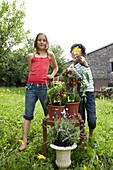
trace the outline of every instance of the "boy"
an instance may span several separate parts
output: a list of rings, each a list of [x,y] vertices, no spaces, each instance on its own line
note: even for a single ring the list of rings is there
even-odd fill
[[[86,101],[84,100],[80,103],[79,112],[81,114],[82,118],[84,121],[85,123],[85,109],[87,113],[87,118],[89,130],[89,137],[92,137],[93,135],[94,130],[96,127],[96,108],[95,104],[94,89],[94,84],[92,75],[91,70],[85,57],[86,56],[85,47],[81,44],[75,44],[73,45],[72,46],[70,52],[73,60],[73,64],[70,65],[68,69],[69,70],[73,72],[74,73],[76,71],[83,71],[88,73],[90,80],[89,79],[89,83],[86,79],[84,75],[84,82],[87,83],[86,98],[87,99]],[[80,92],[82,93],[82,86]]]

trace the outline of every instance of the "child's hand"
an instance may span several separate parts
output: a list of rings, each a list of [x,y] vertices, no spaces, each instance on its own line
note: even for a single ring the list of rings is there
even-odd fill
[[[81,56],[78,56],[78,61],[79,63],[84,65],[87,66],[88,66],[88,64],[85,57]]]
[[[47,79],[53,79],[55,77],[53,76],[48,74],[47,77]]]
[[[77,58],[79,63],[81,63],[85,62],[85,57],[81,56],[78,56]]]

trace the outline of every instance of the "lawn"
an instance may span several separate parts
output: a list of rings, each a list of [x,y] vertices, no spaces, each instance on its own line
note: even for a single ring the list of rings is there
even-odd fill
[[[23,124],[24,118],[23,120],[24,108],[24,98],[25,88],[15,88],[17,87],[9,88],[1,87],[0,90],[0,169],[3,170],[56,170],[58,169],[55,164],[55,151],[48,147],[48,150],[46,160],[38,158],[39,154],[43,154],[42,124],[41,124],[44,117],[42,108],[39,102],[37,102],[35,112],[34,120],[32,121],[30,130],[28,138],[29,144],[25,151],[21,152],[18,152],[18,148],[20,144],[18,140],[22,139]],[[85,145],[84,152],[81,151],[79,146],[74,151],[73,149],[71,157],[72,159],[72,165],[67,169],[72,170],[113,170],[113,99],[96,99],[97,121],[97,127],[95,130],[94,138],[90,142],[87,137],[85,140]],[[93,147],[93,142],[95,139],[99,147],[95,149]],[[86,133],[88,132],[87,121],[86,123]]]

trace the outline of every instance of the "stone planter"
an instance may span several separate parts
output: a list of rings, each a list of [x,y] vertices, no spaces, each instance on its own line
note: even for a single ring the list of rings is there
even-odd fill
[[[68,168],[71,164],[71,150],[75,149],[77,146],[77,144],[75,143],[71,146],[65,147],[57,146],[53,144],[50,145],[50,147],[56,150],[56,158],[55,162],[58,167],[64,169]]]

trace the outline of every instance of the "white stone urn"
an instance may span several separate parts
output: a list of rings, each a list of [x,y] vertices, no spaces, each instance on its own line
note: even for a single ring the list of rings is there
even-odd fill
[[[68,146],[65,147],[64,145],[64,147],[55,145],[54,144],[50,144],[50,147],[56,150],[56,158],[55,162],[58,167],[62,169],[64,169],[68,168],[71,164],[71,150],[75,149],[77,146],[77,144],[75,143],[71,146],[66,147]]]

